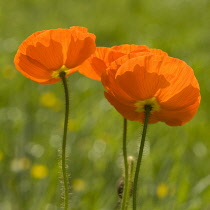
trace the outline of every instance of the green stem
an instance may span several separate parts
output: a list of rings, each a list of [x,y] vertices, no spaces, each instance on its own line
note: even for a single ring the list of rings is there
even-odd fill
[[[127,119],[124,118],[123,127],[123,150],[124,166],[124,183],[123,192],[122,201],[121,210],[126,210],[128,205],[129,194],[128,183],[128,168],[127,151]]]
[[[128,179],[129,177],[128,181],[129,185],[128,183],[130,195],[129,199],[131,196],[132,198],[133,192],[133,181],[135,170],[135,159],[131,156],[129,157],[128,158],[128,162],[129,168],[128,166],[129,170],[128,168],[129,172],[129,174]]]
[[[63,83],[65,95],[65,111],[64,128],[63,133],[62,150],[62,170],[64,186],[64,209],[67,210],[68,210],[69,198],[68,178],[68,177],[66,169],[66,146],[67,130],[68,126],[69,108],[69,96],[68,87],[65,75],[65,72],[61,72],[60,75],[61,78]]]
[[[145,113],[143,129],[141,141],[141,145],[140,145],[138,157],[136,167],[135,175],[134,179],[133,194],[133,210],[136,210],[136,205],[137,191],[138,179],[140,168],[143,152],[144,145],[146,137],[147,128],[150,114],[152,108],[151,105],[145,105],[144,110],[145,108]]]

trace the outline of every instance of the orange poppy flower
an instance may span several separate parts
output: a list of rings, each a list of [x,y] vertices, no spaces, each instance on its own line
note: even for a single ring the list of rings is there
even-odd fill
[[[50,84],[58,82],[60,79],[59,72],[65,72],[67,76],[77,71],[75,68],[87,59],[95,50],[95,35],[88,32],[85,27],[79,27],[75,26],[68,29],[56,29],[40,31],[34,33],[30,36],[20,45],[18,50],[15,56],[14,61],[16,68],[25,76],[38,83],[43,84]]]
[[[162,54],[166,55],[168,54],[160,50],[154,49],[149,49],[147,46],[143,45],[133,45],[125,44],[118,46],[114,46],[110,48],[106,47],[96,47],[95,53],[94,53],[84,62],[79,66],[75,68],[80,72],[80,73],[92,79],[99,80],[100,82],[102,73],[109,67],[111,63],[115,61],[119,58],[125,55],[133,53],[147,53],[154,52],[157,54]]]
[[[158,50],[153,50],[149,52],[135,53],[124,56],[115,61],[108,69],[106,69],[102,75],[102,82],[106,90],[105,95],[107,99],[116,109],[122,116],[131,121],[140,121],[142,124],[144,120],[144,109],[145,105],[150,105],[152,108],[149,123],[152,124],[160,121],[172,126],[178,126],[183,125],[190,120],[191,120],[196,113],[200,103],[200,92],[199,85],[194,75],[193,71],[185,62],[178,59],[167,56],[167,54]]]

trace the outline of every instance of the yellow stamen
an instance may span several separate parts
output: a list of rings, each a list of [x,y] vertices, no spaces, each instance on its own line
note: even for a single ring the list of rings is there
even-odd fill
[[[139,112],[144,112],[145,110],[145,105],[150,105],[152,107],[151,112],[159,111],[160,110],[160,106],[157,102],[155,97],[151,97],[153,98],[142,100],[144,101],[138,101],[135,103],[136,111]]]
[[[68,69],[64,64],[60,69],[53,71],[52,76],[52,78],[60,78],[60,74],[61,72],[65,72],[67,76],[69,74],[70,70],[71,69]]]

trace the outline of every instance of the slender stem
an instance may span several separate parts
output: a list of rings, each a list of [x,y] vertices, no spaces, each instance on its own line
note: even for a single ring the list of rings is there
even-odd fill
[[[65,75],[65,72],[61,72],[60,75],[61,78],[63,83],[65,95],[65,111],[64,128],[63,133],[62,150],[62,170],[64,186],[64,209],[67,210],[68,210],[69,198],[68,178],[68,177],[66,169],[66,144],[67,130],[68,126],[69,108],[69,96],[68,87]]]
[[[137,191],[138,179],[140,168],[143,152],[144,145],[146,137],[147,128],[150,114],[152,107],[149,105],[145,105],[145,111],[144,122],[142,135],[141,142],[140,146],[139,151],[137,162],[135,174],[134,180],[133,193],[133,210],[136,210],[136,205]]]
[[[129,156],[128,159],[128,166],[129,170],[128,168],[129,172],[128,181],[129,185],[128,183],[130,195],[130,197],[128,198],[132,197],[133,193],[133,181],[135,170],[135,159],[131,156]]]
[[[127,208],[129,195],[128,182],[128,168],[127,151],[127,119],[124,118],[123,125],[123,150],[124,166],[124,183],[123,192],[122,201],[121,210],[126,210]]]

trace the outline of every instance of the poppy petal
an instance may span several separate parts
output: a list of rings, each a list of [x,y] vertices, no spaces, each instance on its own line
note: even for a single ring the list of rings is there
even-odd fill
[[[24,54],[26,54],[26,50],[29,44],[33,45],[33,42],[38,35],[46,31],[47,30],[42,30],[44,31],[38,31],[29,36],[26,40],[23,41],[21,45],[20,45],[18,49],[20,50],[18,51]]]
[[[117,99],[118,100],[123,103],[128,105],[132,105],[135,101],[135,99],[131,97],[122,89],[119,86],[115,81],[115,77],[116,71],[113,69],[107,69],[102,75],[102,83],[107,91],[114,95]],[[107,73],[110,76],[106,76]]]
[[[192,69],[184,62],[178,59],[170,57],[164,57],[163,65],[162,66],[159,70],[160,75],[161,74],[166,76],[165,77],[170,84],[170,85],[163,89],[158,93],[158,98],[161,98],[161,102],[165,102],[165,105],[172,103],[172,105],[175,101],[180,100],[180,105],[182,100],[184,106],[185,106],[184,102],[185,100],[185,103],[190,104],[194,103],[194,101],[189,101],[189,98],[193,99],[191,100],[195,100],[198,98],[194,95],[199,96],[200,94],[199,85],[195,77]]]
[[[69,44],[65,47],[67,47],[67,51],[66,55],[67,55],[65,63],[65,66],[69,68],[73,68],[81,64],[94,52],[96,48],[95,41],[95,35],[94,35],[90,33],[83,33],[80,31],[79,30],[77,31],[70,30],[71,34],[69,34],[70,36],[70,40]]]
[[[155,56],[151,55],[149,56],[141,56],[134,58],[131,59],[124,63],[118,70],[116,76],[116,81],[123,90],[130,96],[136,99],[137,101],[152,98],[160,88],[164,88],[168,86],[169,86],[169,84],[163,75],[159,75],[154,69],[156,69],[161,65],[161,61],[157,60],[157,62],[153,61]]]
[[[78,26],[71,26],[69,29],[82,32],[85,33],[89,32],[88,31],[88,29],[84,27]]]
[[[149,48],[145,45],[137,45],[131,44],[133,45],[127,44],[123,44],[125,45],[113,46],[112,49],[120,52],[121,52],[125,54],[128,54],[134,52],[149,52]]]
[[[84,62],[80,65],[81,66],[76,67],[80,73],[90,78],[97,80],[101,80],[101,76],[102,74],[111,63],[115,60],[124,55],[123,53],[112,50],[110,48],[104,47],[97,47],[94,53]]]
[[[37,60],[40,64],[44,65],[47,69],[54,70],[58,69],[63,65],[63,61],[64,59],[62,45],[60,41],[59,43],[59,39],[63,40],[62,39],[65,32],[65,29],[59,29],[55,30],[48,30],[38,35],[33,41],[33,45],[29,43],[29,45],[26,50],[26,54],[35,60]]]
[[[116,97],[115,97],[110,94],[106,92],[104,92],[104,95],[106,98],[110,103],[110,104],[114,106],[117,111],[127,119],[128,119],[132,121],[137,121],[143,117],[143,113],[138,113],[135,111],[135,107],[132,107],[124,104],[117,100]]]
[[[169,99],[166,101],[164,101],[164,96],[162,95],[161,94],[162,98],[160,98],[160,102],[163,109],[174,110],[174,109],[177,110],[191,105],[195,103],[197,100],[200,94],[200,92],[198,88],[191,85],[188,86],[181,90],[180,91],[179,93],[176,93],[176,95],[171,95],[171,98],[167,98]],[[164,90],[160,91],[163,92],[163,91]]]
[[[178,110],[173,110],[163,109],[159,112],[155,112],[154,115],[156,115],[157,119],[160,121],[164,122],[168,125],[173,126],[181,126],[183,125],[192,119],[197,112],[200,102],[200,97],[198,97],[196,102],[193,104],[189,106],[183,107],[182,109]]]
[[[165,52],[159,49],[150,49],[150,53],[156,55],[160,55],[167,56],[169,55]]]
[[[29,78],[34,81],[40,83],[44,83],[48,81],[51,76],[51,72],[46,69],[47,68],[35,60],[26,55],[20,54],[22,53],[17,53],[15,57],[15,61],[16,67],[22,74],[28,78]]]

